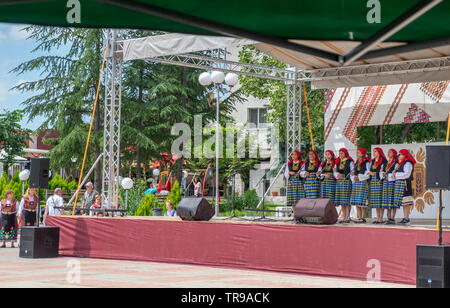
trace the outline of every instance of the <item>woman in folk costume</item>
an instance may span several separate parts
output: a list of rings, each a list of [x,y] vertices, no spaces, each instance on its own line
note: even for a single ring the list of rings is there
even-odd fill
[[[308,151],[308,159],[304,163],[301,170],[300,176],[306,179],[304,185],[305,190],[306,198],[310,199],[319,198],[320,194],[320,185],[319,180],[316,175],[318,171],[320,163],[317,153],[313,150]]]
[[[414,204],[412,187],[413,173],[414,166],[416,162],[407,149],[403,149],[399,151],[399,159],[397,165],[394,170],[393,175],[395,179],[394,196],[394,202],[393,200],[395,206],[403,206],[404,217],[400,223],[402,224],[409,225],[410,224],[409,213],[410,215],[411,206]]]
[[[370,163],[367,157],[367,151],[363,148],[358,148],[357,153],[357,160],[351,176],[352,184],[352,191],[351,195],[350,204],[356,206],[358,222],[360,223],[364,223],[366,222],[365,218],[367,213],[368,208],[367,204],[368,198],[368,181],[370,177],[369,173],[370,171]]]
[[[339,151],[339,157],[335,161],[334,176],[336,180],[335,205],[337,206],[341,206],[342,210],[342,215],[343,219],[341,222],[349,221],[350,209],[351,183],[350,178],[351,172],[354,167],[354,163],[353,159],[349,155],[347,148],[341,148]]]
[[[17,234],[16,222],[17,204],[17,200],[13,198],[14,192],[11,190],[7,190],[5,193],[5,198],[0,201],[1,207],[1,227],[0,238],[1,240],[0,247],[5,247],[5,240],[15,241]]]
[[[317,174],[321,181],[320,186],[321,189],[320,194],[321,198],[325,198],[335,200],[335,196],[336,182],[334,177],[333,170],[335,166],[335,159],[333,151],[327,150],[325,153],[325,159],[319,167]]]
[[[305,198],[305,193],[303,185],[299,176],[300,171],[302,166],[301,153],[295,149],[291,155],[291,159],[286,167],[285,172],[285,176],[288,182],[287,187],[287,205],[293,206],[293,211],[296,204],[300,199]]]
[[[398,206],[394,206],[394,195],[395,179],[393,175],[396,166],[397,160],[397,151],[394,149],[390,149],[388,152],[388,161],[382,173],[382,177],[384,178],[383,183],[382,205],[383,209],[387,209],[387,215],[388,219],[385,224],[395,224],[395,219],[396,213]]]
[[[38,197],[36,194],[36,189],[32,188],[28,188],[26,194],[22,198],[17,215],[21,221],[20,226],[24,225],[27,226],[36,226],[36,209],[39,208],[39,202]]]
[[[371,160],[370,169],[369,176],[370,174],[369,198],[369,203],[370,207],[376,209],[377,217],[373,224],[379,224],[383,223],[384,209],[382,205],[383,181],[381,176],[384,169],[387,164],[387,161],[383,152],[381,148],[378,147],[373,149],[373,159]]]

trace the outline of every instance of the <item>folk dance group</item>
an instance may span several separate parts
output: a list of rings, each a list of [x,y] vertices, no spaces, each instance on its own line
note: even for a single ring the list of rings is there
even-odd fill
[[[404,217],[399,224],[410,225],[409,213],[413,202],[412,191],[413,169],[416,162],[407,149],[403,149],[398,152],[394,149],[389,149],[387,158],[381,148],[374,148],[372,160],[368,158],[366,149],[358,147],[356,162],[350,157],[347,149],[341,147],[337,159],[331,150],[326,151],[324,161],[320,162],[317,153],[311,149],[308,153],[307,161],[302,161],[300,151],[294,151],[285,171],[285,176],[288,180],[287,193],[287,203],[294,208],[297,202],[303,198],[325,198],[332,199],[336,205],[341,207],[341,219],[338,223],[350,223],[350,214],[351,206],[355,206],[357,210],[357,223],[366,223],[365,217],[369,208],[376,209],[377,217],[373,224],[395,224],[396,210],[403,206]],[[387,210],[387,220],[383,221],[385,210]]]

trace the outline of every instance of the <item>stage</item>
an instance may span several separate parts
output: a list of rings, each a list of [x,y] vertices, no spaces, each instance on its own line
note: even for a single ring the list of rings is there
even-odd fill
[[[268,222],[215,219],[207,222],[182,221],[177,218],[150,217],[99,218],[91,217],[47,217],[46,225],[60,227],[60,241],[59,254],[67,256],[164,262],[260,270],[343,277],[359,279],[373,278],[370,273],[379,270],[381,281],[415,284],[416,270],[416,244],[437,244],[438,232],[430,228],[395,226],[390,227],[369,225],[363,226],[354,224],[325,226],[321,225],[297,225],[286,219]],[[450,243],[450,231],[444,230],[443,235],[443,243]]]

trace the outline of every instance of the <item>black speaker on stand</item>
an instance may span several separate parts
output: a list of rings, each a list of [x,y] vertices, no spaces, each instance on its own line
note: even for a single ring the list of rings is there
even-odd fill
[[[21,228],[20,246],[19,257],[26,258],[49,258],[58,256],[60,227],[48,227],[40,226],[40,204],[38,204],[36,212],[37,218],[37,226],[25,226]],[[30,163],[30,188],[43,189],[48,189],[49,175],[49,158],[31,158]]]
[[[450,146],[426,146],[426,189],[439,189],[439,212],[438,219],[439,223],[438,228],[439,228],[438,245],[417,245],[416,258],[416,286],[419,288],[450,288],[450,246],[442,244],[442,213],[444,208],[442,202],[442,198],[443,190],[448,190],[450,187]]]

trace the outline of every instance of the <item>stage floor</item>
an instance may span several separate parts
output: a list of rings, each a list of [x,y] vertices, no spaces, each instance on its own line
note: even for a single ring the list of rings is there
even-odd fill
[[[227,219],[219,217],[207,222],[183,221],[179,218],[161,217],[125,217],[121,218],[71,217],[48,217],[47,225],[60,226],[60,254],[68,256],[176,263],[272,271],[331,276],[360,279],[372,279],[398,283],[415,284],[416,266],[416,244],[437,245],[438,234],[434,225],[390,226],[368,224],[328,225],[296,225],[292,219],[280,218],[264,221],[255,220],[254,217]],[[443,235],[444,243],[450,243],[450,231],[444,230]]]

